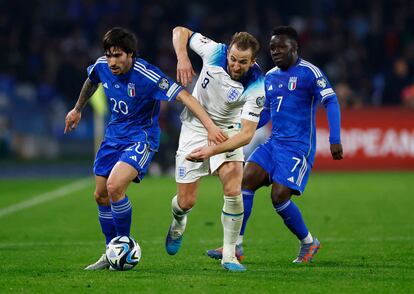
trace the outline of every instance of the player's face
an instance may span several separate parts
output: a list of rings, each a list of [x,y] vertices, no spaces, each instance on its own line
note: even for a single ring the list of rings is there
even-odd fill
[[[273,61],[277,66],[283,70],[287,69],[296,62],[297,54],[297,46],[295,41],[293,41],[286,36],[282,35],[272,36],[270,43],[270,53]]]
[[[105,54],[106,56],[108,65],[112,73],[112,74],[117,75],[123,74],[129,71],[132,65],[132,53],[127,53],[122,50],[122,49],[115,47],[111,47]]]
[[[255,61],[252,57],[252,51],[250,48],[246,50],[239,50],[236,45],[232,45],[228,52],[227,56],[228,66],[228,71],[230,75],[233,80],[238,80],[254,65]]]

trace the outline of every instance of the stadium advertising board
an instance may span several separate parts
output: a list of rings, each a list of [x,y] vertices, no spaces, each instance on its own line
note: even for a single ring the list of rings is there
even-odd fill
[[[333,169],[344,170],[362,169],[371,170],[414,170],[414,110],[397,108],[380,108],[376,109],[368,109],[346,110],[341,110],[341,132],[342,142],[344,149],[344,160],[340,161],[335,161],[331,159],[329,148],[329,132],[327,119],[323,110],[319,110],[317,116],[317,149],[315,165],[316,169],[335,170]]]

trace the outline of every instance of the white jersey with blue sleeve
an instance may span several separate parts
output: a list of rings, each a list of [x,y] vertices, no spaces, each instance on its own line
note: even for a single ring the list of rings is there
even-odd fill
[[[203,59],[203,66],[192,94],[196,97],[199,102],[204,108],[216,125],[222,128],[226,128],[232,125],[240,123],[241,118],[256,122],[259,121],[260,113],[263,107],[264,97],[264,77],[257,63],[250,69],[242,79],[238,81],[232,80],[227,70],[227,47],[225,44],[217,43],[199,33],[194,33],[191,37],[189,41],[190,48],[198,54]],[[200,121],[186,108],[185,108],[181,115],[182,122],[190,128],[195,129],[199,129],[204,128]]]
[[[87,69],[89,79],[95,84],[102,83],[103,88],[106,95],[111,115],[105,134],[105,140],[109,140],[121,143],[132,142],[147,142],[151,150],[157,150],[159,146],[159,142],[160,130],[158,120],[161,100],[169,101],[173,101],[183,88],[167,76],[158,68],[142,59],[138,58],[133,58],[133,65],[127,73],[120,75],[113,75],[110,70],[105,56],[103,56]]]
[[[316,148],[316,129],[315,114],[318,103],[326,104],[331,100],[337,100],[336,95],[324,73],[317,67],[310,63],[298,57],[297,62],[287,70],[283,71],[276,67],[271,70],[266,74],[265,79],[266,99],[265,106],[270,108],[272,124],[272,130],[271,139],[286,147],[301,151],[310,162],[313,162]]]

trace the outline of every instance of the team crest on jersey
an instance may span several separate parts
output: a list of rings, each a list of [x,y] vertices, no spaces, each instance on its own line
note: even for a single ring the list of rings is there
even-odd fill
[[[135,84],[133,83],[128,83],[127,92],[128,92],[128,96],[131,97],[135,97]]]
[[[317,82],[317,86],[319,86],[321,88],[325,88],[327,85],[327,81],[322,77],[318,79],[317,78],[316,84]]]
[[[161,78],[159,82],[158,83],[158,87],[163,90],[167,90],[169,87],[169,81],[165,78]]]
[[[256,103],[258,107],[263,107],[265,102],[265,98],[264,96],[260,96],[262,97],[258,97],[256,100]]]
[[[297,85],[297,77],[290,77],[289,80],[288,85],[288,89],[291,91],[295,90]]]
[[[239,95],[239,91],[238,90],[234,88],[230,88],[230,91],[229,89],[227,100],[228,98],[228,102],[234,102],[238,99]]]

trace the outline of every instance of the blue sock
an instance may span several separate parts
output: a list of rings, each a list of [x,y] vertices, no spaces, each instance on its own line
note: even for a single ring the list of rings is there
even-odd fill
[[[111,200],[111,206],[112,214],[118,236],[129,236],[130,234],[132,211],[131,204],[127,196],[125,196],[125,198],[117,202],[112,202]]]
[[[283,218],[284,222],[291,232],[296,235],[299,240],[303,240],[307,236],[309,232],[305,224],[300,211],[298,207],[290,200],[280,204],[274,205],[276,212]]]
[[[98,205],[99,216],[99,220],[103,234],[105,235],[106,240],[106,244],[109,244],[110,241],[117,236],[117,235],[112,215],[111,208],[110,206],[104,206]]]
[[[246,226],[248,220],[251,214],[253,204],[254,196],[254,191],[244,189],[242,190],[243,200],[244,210],[244,214],[240,235],[244,235],[244,233]]]

